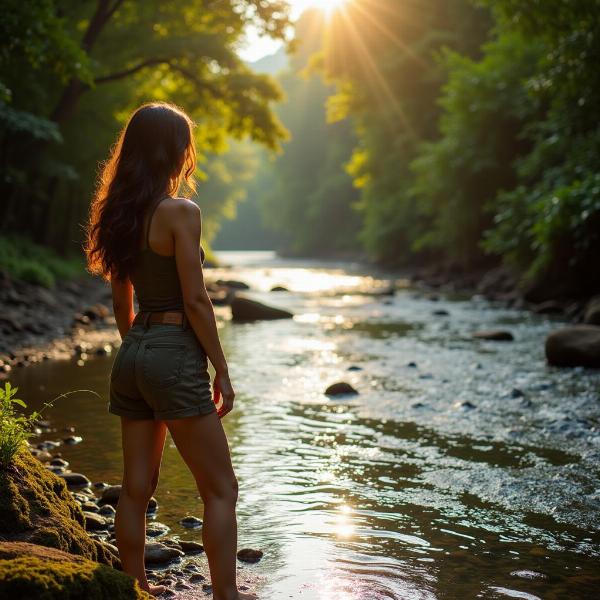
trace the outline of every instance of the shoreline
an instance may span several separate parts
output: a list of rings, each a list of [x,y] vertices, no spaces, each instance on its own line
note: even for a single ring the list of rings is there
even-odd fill
[[[83,358],[90,354],[105,355],[117,348],[120,342],[110,307],[112,301],[110,286],[100,278],[84,275],[78,279],[59,283],[53,290],[12,278],[0,271],[0,381],[8,379],[12,370],[47,360]],[[402,286],[397,283],[402,280],[410,282],[410,286],[436,300],[439,294],[460,294],[479,296],[507,307],[565,318],[565,324],[585,323],[586,308],[594,299],[549,299],[539,303],[528,302],[515,274],[503,266],[457,273],[439,267],[387,268],[366,261],[364,255],[345,255],[325,257],[321,260],[342,260],[356,263],[372,269],[374,276],[389,280],[394,292]],[[214,294],[215,304],[221,304],[234,289],[211,282],[210,272],[213,268],[229,269],[232,265],[211,263],[207,269],[207,288]]]

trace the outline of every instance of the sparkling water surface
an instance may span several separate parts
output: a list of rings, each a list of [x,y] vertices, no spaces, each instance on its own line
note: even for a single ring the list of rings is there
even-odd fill
[[[543,347],[546,333],[561,325],[560,320],[496,306],[480,298],[444,297],[436,301],[399,279],[396,295],[384,295],[390,276],[371,272],[359,264],[280,259],[270,252],[220,252],[225,268],[207,271],[206,278],[240,279],[250,284],[253,298],[293,311],[294,319],[232,324],[228,307],[216,307],[222,341],[236,394],[236,408],[224,421],[240,486],[238,510],[240,547],[261,548],[265,554],[260,563],[248,567],[261,598],[348,600],[463,598],[600,598],[600,373],[591,370],[551,368],[545,364]],[[57,401],[47,414],[55,426],[74,425],[83,443],[60,448],[73,469],[95,481],[120,482],[121,469],[119,419],[106,411],[108,377],[113,357],[93,357],[79,367],[75,360],[40,363],[15,373],[12,380],[32,409],[68,390],[90,389],[100,396],[80,391]],[[186,514],[202,515],[202,506],[189,473],[168,437],[156,498],[160,504],[156,519],[172,528],[170,534],[194,537],[177,523]],[[473,341],[472,331],[493,328],[510,329],[515,342]],[[335,381],[347,381],[359,391],[357,395],[328,398],[323,391]],[[269,292],[273,285],[284,285],[289,292]]]

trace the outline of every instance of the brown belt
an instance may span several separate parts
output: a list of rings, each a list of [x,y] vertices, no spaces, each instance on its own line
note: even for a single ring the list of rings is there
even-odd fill
[[[163,311],[159,312],[141,311],[136,314],[133,324],[142,323],[146,324],[151,323],[158,323],[178,325],[183,325],[184,323],[185,316],[183,312],[175,311]]]

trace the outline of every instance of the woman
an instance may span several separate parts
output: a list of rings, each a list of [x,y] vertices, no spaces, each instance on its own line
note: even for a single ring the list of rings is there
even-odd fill
[[[160,101],[142,105],[130,118],[103,167],[91,208],[86,248],[89,270],[111,281],[115,319],[123,342],[112,365],[108,411],[121,417],[124,474],[115,520],[116,541],[124,571],[137,578],[142,588],[157,596],[164,591],[164,586],[149,586],[144,568],[145,514],[149,500],[156,489],[166,433],[170,432],[176,446],[193,475],[204,504],[203,540],[210,569],[214,600],[250,600],[256,596],[238,591],[236,581],[237,526],[236,521],[237,482],[233,470],[227,441],[220,419],[233,409],[234,394],[216,325],[214,312],[203,281],[200,208],[190,200],[175,196],[183,179],[194,192],[193,176],[196,158],[191,119],[180,108]],[[207,368],[209,358],[216,372],[212,390]],[[133,300],[134,291],[140,310],[134,315]]]

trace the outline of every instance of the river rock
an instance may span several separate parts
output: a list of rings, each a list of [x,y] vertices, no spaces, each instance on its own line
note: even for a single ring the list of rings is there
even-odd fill
[[[292,318],[293,314],[286,310],[269,306],[255,300],[242,296],[236,295],[231,302],[232,317],[234,321],[244,321],[269,320],[287,318]]]
[[[431,313],[435,316],[449,316],[449,312],[447,310],[443,309],[438,309],[440,310],[435,310]]]
[[[115,508],[111,505],[110,504],[106,504],[98,508],[99,515],[100,514],[106,517],[110,517],[114,518],[116,512]]]
[[[56,457],[51,459],[50,461],[50,465],[55,466],[67,468],[69,465],[68,461],[58,457]]]
[[[194,541],[184,540],[179,540],[178,543],[182,551],[186,554],[192,554],[203,553],[204,549],[203,545],[199,543]]]
[[[357,394],[359,393],[353,386],[346,382],[337,382],[328,386],[325,391],[325,395],[332,396],[350,394]]]
[[[193,573],[189,578],[190,583],[195,583],[206,580],[205,576],[200,573]]]
[[[99,500],[99,505],[109,504],[116,507],[119,497],[121,489],[121,485],[114,485],[110,486],[103,491],[102,495]],[[158,504],[155,498],[151,496],[146,513],[151,513],[155,512],[158,508]]]
[[[83,438],[80,436],[71,435],[63,439],[63,443],[70,445],[75,445],[81,442],[82,442]]]
[[[482,331],[473,332],[472,336],[477,339],[489,340],[494,341],[513,341],[514,337],[511,332],[503,330],[482,330]]]
[[[551,365],[567,367],[581,366],[585,367],[600,368],[600,326],[583,324],[565,327],[550,333],[546,340],[545,347],[546,358]]]
[[[164,534],[168,532],[170,528],[166,525],[162,523],[158,522],[151,522],[146,525],[146,535],[149,537],[157,537]]]
[[[216,282],[218,285],[236,289],[241,289],[245,290],[250,289],[250,286],[244,282],[235,280],[226,280],[218,279]]]
[[[201,527],[203,523],[202,520],[197,517],[193,516],[187,516],[182,519],[179,522],[181,525],[187,528],[197,528]]]
[[[144,556],[146,564],[165,564],[173,560],[184,556],[183,552],[177,549],[158,542],[150,542],[145,545],[145,556]]]
[[[83,512],[85,519],[85,529],[88,531],[95,531],[105,529],[107,528],[107,523],[104,517],[100,515],[90,511],[84,510]]]
[[[263,556],[263,552],[261,550],[246,548],[238,551],[237,554],[237,558],[241,561],[251,563],[255,563],[259,561]]]
[[[285,292],[290,291],[285,286],[277,285],[275,286],[273,286],[270,291],[275,292]]]
[[[559,315],[565,313],[564,307],[562,304],[554,300],[549,300],[533,306],[533,311],[537,314],[546,314],[550,315],[555,314]]]
[[[600,325],[600,296],[595,296],[588,302],[585,308],[584,315],[584,323],[589,324],[596,325]]]
[[[91,481],[84,475],[79,473],[68,472],[59,474],[59,476],[63,478],[69,488],[84,487],[91,485]]]

